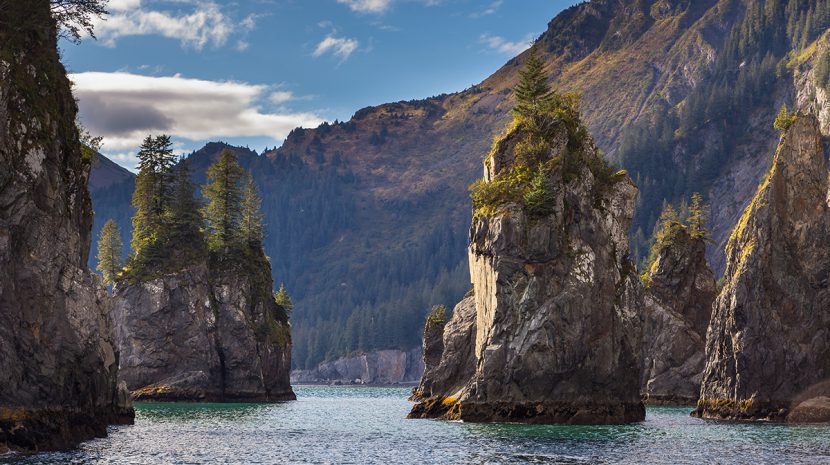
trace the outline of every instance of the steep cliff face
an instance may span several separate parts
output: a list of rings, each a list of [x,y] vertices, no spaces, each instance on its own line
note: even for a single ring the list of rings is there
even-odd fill
[[[706,365],[696,414],[701,417],[749,420],[785,420],[791,411],[799,412],[793,419],[830,420],[825,405],[821,416],[821,399],[829,394],[826,381],[830,375],[830,294],[828,279],[830,269],[830,250],[826,246],[830,236],[830,209],[828,205],[828,167],[819,122],[814,116],[801,116],[783,136],[769,173],[733,231],[726,249],[727,263],[725,286],[716,301],[706,344]]]
[[[418,382],[423,372],[423,363],[421,359],[421,350],[416,348],[409,351],[395,349],[379,350],[341,358],[323,363],[311,370],[294,370],[291,374],[291,382],[296,384],[300,383],[317,384],[358,384],[381,385],[407,384]]]
[[[649,284],[646,295],[644,335],[644,366],[641,391],[644,400],[648,403],[694,404],[698,399],[704,364],[704,351],[706,332],[712,312],[712,305],[717,295],[717,287],[714,275],[706,260],[706,241],[700,237],[693,237],[685,226],[677,225],[670,234],[648,274]]]
[[[475,373],[476,365],[475,345],[476,323],[475,295],[469,295],[456,305],[451,318],[445,324],[437,325],[427,320],[424,333],[424,372],[419,385],[413,392],[411,399],[424,402],[416,406],[410,417],[428,416],[429,411],[435,408],[434,402],[443,402],[444,398],[458,398],[466,385]]]
[[[109,299],[101,281],[86,269],[92,214],[87,186],[90,163],[82,154],[75,123],[76,108],[64,70],[57,55],[55,25],[46,0],[27,2],[8,2],[0,10],[0,453],[7,449],[39,450],[71,447],[77,442],[106,434],[107,424],[133,421],[133,413],[125,392],[117,387],[118,352],[114,342]]]
[[[272,296],[270,269],[258,274],[242,269],[229,269],[198,263],[178,272],[140,283],[118,283],[114,295],[114,314],[118,344],[122,352],[120,377],[139,400],[262,401],[281,401],[295,398],[289,382],[291,358],[291,342],[290,329],[285,311],[276,304]]]
[[[542,214],[522,204],[509,202],[486,214],[479,212],[473,220],[469,250],[470,270],[474,287],[475,319],[473,347],[476,371],[459,392],[431,388],[433,397],[416,406],[411,416],[440,416],[468,421],[512,421],[536,423],[619,423],[643,420],[645,412],[639,396],[641,357],[641,324],[642,286],[629,259],[627,236],[637,190],[625,173],[611,174],[591,140],[560,121],[544,132],[548,148],[538,162],[552,166],[544,182],[549,186]],[[499,182],[527,156],[521,152],[530,145],[528,130],[520,121],[497,142],[493,153],[485,162],[485,181],[490,184]]]

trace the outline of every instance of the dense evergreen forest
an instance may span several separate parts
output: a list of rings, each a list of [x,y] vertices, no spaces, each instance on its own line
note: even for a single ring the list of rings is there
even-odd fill
[[[653,229],[660,227],[659,216],[667,201],[678,202],[696,192],[706,192],[731,159],[737,142],[743,140],[752,127],[748,121],[754,114],[749,110],[760,107],[774,108],[776,85],[782,78],[787,79],[793,68],[801,64],[803,51],[830,28],[830,0],[763,0],[746,2],[747,11],[741,12],[743,2],[730,2],[731,14],[740,16],[710,71],[682,104],[672,108],[663,108],[624,131],[615,162],[629,171],[642,192],[632,230],[632,249],[639,261],[647,260]],[[817,68],[820,82],[825,86],[830,78],[830,55],[826,51],[820,58]],[[683,170],[676,169],[677,157],[680,152],[701,153],[700,158]],[[728,135],[714,143],[710,140],[712,133]]]

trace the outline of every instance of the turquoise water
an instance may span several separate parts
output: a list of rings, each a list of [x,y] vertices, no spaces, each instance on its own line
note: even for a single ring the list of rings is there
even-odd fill
[[[646,422],[637,425],[600,427],[497,425],[405,419],[411,405],[407,400],[408,388],[297,387],[297,402],[274,405],[210,404],[139,404],[134,426],[112,427],[108,438],[89,441],[73,452],[0,459],[1,463],[26,464],[306,464],[593,464],[598,463],[659,464],[830,464],[830,426],[743,425],[708,422],[688,417],[689,408],[649,408]]]

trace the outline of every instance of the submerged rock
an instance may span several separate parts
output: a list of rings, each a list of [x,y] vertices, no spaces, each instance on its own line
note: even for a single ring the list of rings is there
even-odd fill
[[[705,359],[704,355],[706,332],[712,312],[712,305],[717,295],[717,285],[712,271],[706,261],[706,243],[704,237],[694,237],[686,226],[677,224],[672,227],[665,244],[661,246],[656,260],[647,275],[648,286],[645,304],[646,318],[644,328],[644,367],[642,379],[642,395],[645,402],[653,404],[694,404],[698,400]]]
[[[696,415],[704,418],[785,421],[791,414],[793,421],[805,418],[810,410],[817,412],[826,408],[820,398],[830,396],[827,383],[822,383],[830,378],[830,250],[830,209],[828,205],[828,167],[818,120],[812,116],[800,116],[783,136],[770,171],[733,232],[726,247],[727,263],[724,288],[716,300],[706,347],[707,360]]]
[[[56,31],[48,0],[33,0],[22,2],[5,2],[0,11],[0,110],[0,451],[64,449],[91,438],[106,436],[108,424],[133,422],[133,410],[123,386],[117,385],[118,352],[114,339],[109,298],[103,284],[86,266],[91,237],[92,213],[87,186],[91,161],[82,151],[75,121],[77,110],[66,74],[58,58]]]
[[[471,226],[469,256],[474,296],[461,303],[444,331],[444,353],[437,374],[429,368],[417,395],[424,400],[412,410],[411,417],[439,417],[469,421],[506,421],[536,423],[623,423],[643,420],[645,412],[640,396],[642,285],[629,258],[628,233],[637,190],[625,173],[612,173],[582,127],[575,127],[566,119],[554,118],[540,135],[531,123],[518,121],[497,144],[485,163],[485,194],[520,175],[525,166],[538,166],[542,177],[525,194],[487,208],[479,208]],[[466,325],[469,306],[474,302],[475,322]],[[471,377],[465,367],[475,366]]]
[[[187,267],[179,272],[138,283],[125,282],[117,284],[114,294],[114,316],[117,323],[117,339],[122,352],[120,376],[138,400],[187,401],[282,401],[295,399],[289,380],[291,357],[290,327],[285,311],[274,302],[269,268],[254,273],[241,267],[216,270],[205,261]]]

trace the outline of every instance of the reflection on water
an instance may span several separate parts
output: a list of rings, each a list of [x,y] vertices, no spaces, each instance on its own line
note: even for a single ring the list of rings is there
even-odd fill
[[[538,426],[503,424],[482,424],[404,419],[411,405],[406,399],[410,390],[394,388],[302,387],[296,389],[299,401],[282,404],[139,404],[135,426],[112,427],[108,438],[92,441],[69,453],[0,458],[14,464],[168,464],[229,463],[271,464],[275,463],[348,464],[533,464],[658,463],[663,464],[746,463],[755,465],[769,463],[809,464],[830,463],[830,426],[751,425],[708,422],[689,417],[690,408],[649,407],[646,422],[627,426]]]

